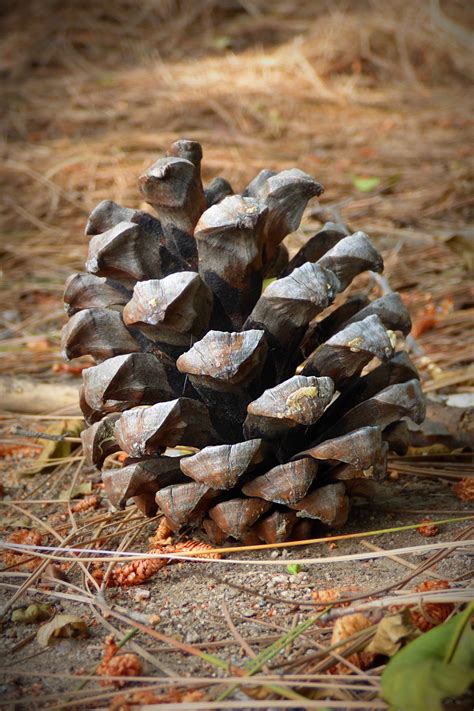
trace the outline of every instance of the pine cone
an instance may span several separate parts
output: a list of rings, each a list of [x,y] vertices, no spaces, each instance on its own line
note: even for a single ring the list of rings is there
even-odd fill
[[[218,177],[204,190],[200,178],[201,146],[195,141],[180,140],[139,179],[140,190],[160,218],[104,200],[93,210],[85,231],[91,237],[85,273],[71,275],[65,287],[65,303],[70,319],[62,334],[65,358],[91,355],[98,364],[83,371],[81,405],[89,427],[82,434],[87,461],[100,469],[109,455],[122,449],[129,454],[122,468],[102,470],[106,492],[114,505],[122,508],[131,497],[146,514],[154,515],[159,506],[173,530],[201,526],[214,543],[228,538],[274,542],[311,533],[312,521],[339,528],[347,519],[351,492],[362,493],[367,480],[384,477],[388,448],[400,452],[406,445],[406,417],[422,422],[425,409],[416,370],[404,351],[394,353],[395,331],[407,335],[412,324],[398,294],[390,294],[370,302],[365,295],[352,296],[328,311],[336,297],[347,288],[355,276],[366,270],[383,271],[382,259],[363,232],[350,235],[333,223],[326,223],[290,261],[281,240],[297,228],[309,198],[321,195],[323,187],[302,170],[262,171],[240,195],[234,195],[228,182]],[[167,456],[167,449],[180,445],[200,450],[189,456]],[[361,372],[374,358],[381,363],[367,374]],[[262,290],[264,279],[278,277]]]

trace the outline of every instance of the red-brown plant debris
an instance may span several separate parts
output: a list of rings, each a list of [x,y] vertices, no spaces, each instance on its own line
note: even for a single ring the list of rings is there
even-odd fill
[[[148,539],[151,547],[152,548],[163,545],[167,545],[171,544],[174,536],[174,532],[169,523],[167,519],[163,516],[160,521],[156,531],[154,535]]]
[[[31,554],[27,552],[21,553],[10,550],[4,550],[2,555],[3,561],[6,567],[13,567],[18,570],[33,570],[42,562],[40,558],[35,557],[31,559]],[[38,532],[25,529],[17,529],[6,538],[7,542],[38,546],[43,544],[43,536]]]
[[[323,605],[336,602],[337,603],[332,607],[344,607],[349,605],[351,601],[341,602],[337,602],[341,598],[350,596],[357,591],[353,588],[331,588],[329,589],[312,591],[312,596],[315,603],[319,605]]]
[[[421,335],[437,326],[441,318],[453,311],[454,304],[452,297],[446,297],[438,307],[432,301],[426,304],[421,314],[413,323],[411,333],[414,338],[419,338]]]
[[[142,665],[141,661],[137,655],[132,653],[117,654],[118,648],[113,635],[106,636],[104,655],[102,661],[95,671],[98,676],[121,676],[134,677],[139,676],[142,672]],[[101,681],[101,685],[107,685],[110,683],[119,688],[123,687],[127,682],[121,679],[105,680]]]
[[[434,328],[437,324],[439,319],[435,314],[424,316],[414,322],[412,328],[412,334],[414,338],[418,338],[424,333]]]
[[[52,347],[52,343],[46,338],[39,339],[36,337],[34,337],[30,340],[25,340],[25,347],[34,352],[38,352],[38,353],[50,351]]]
[[[86,512],[90,510],[94,510],[98,508],[100,503],[100,499],[94,495],[90,495],[72,505],[70,510],[74,513],[82,513]]]
[[[462,500],[467,501],[474,501],[474,477],[469,477],[460,480],[453,486],[452,490],[455,495]]]
[[[212,559],[220,559],[222,554],[215,552],[215,547],[210,544],[194,539],[189,539],[177,543],[171,546],[166,546],[166,553],[177,553],[185,555],[192,551],[198,550],[202,551],[202,555],[192,556],[198,559],[202,557]],[[164,551],[155,550],[154,552],[162,552]]]
[[[108,585],[112,587],[114,586],[125,587],[140,585],[154,575],[158,570],[167,565],[167,559],[139,559],[115,568],[109,578]],[[149,552],[156,553],[161,553],[162,551],[155,550]]]
[[[35,457],[41,449],[41,445],[29,445],[17,443],[0,443],[0,458],[10,459],[11,458],[19,459]]]
[[[131,562],[121,566],[116,566],[113,570],[107,582],[107,587],[127,587],[139,585],[145,582],[163,567],[170,563],[179,562],[172,559],[160,558],[143,558]],[[195,540],[185,540],[172,545],[165,544],[149,550],[151,554],[161,554],[178,553],[184,555],[190,551],[199,550],[203,551],[202,556],[195,555],[196,559],[202,557],[216,559],[221,557],[220,554],[214,552],[215,548],[209,544]],[[102,568],[97,568],[91,573],[98,582],[102,582],[104,574]]]
[[[447,619],[454,609],[454,605],[450,603],[423,602],[418,606],[409,610],[411,618],[414,625],[423,632],[425,632],[442,623]],[[422,592],[436,590],[449,589],[450,585],[448,581],[444,580],[427,580],[415,587],[415,592]]]
[[[85,363],[73,365],[68,363],[56,363],[52,365],[52,371],[55,373],[67,373],[67,374],[79,377],[82,373],[82,371],[88,368],[93,364],[89,363]]]
[[[355,613],[337,619],[334,625],[332,634],[331,645],[334,645],[342,641],[371,626],[372,624],[371,620],[361,613]],[[347,656],[347,661],[361,669],[367,669],[373,662],[375,655],[370,652],[361,651]],[[334,665],[329,671],[332,674],[347,674],[351,669],[341,662]],[[347,644],[339,646],[335,651],[340,655],[350,646],[351,642]]]
[[[52,372],[56,373],[61,374],[65,373],[73,376],[80,377],[82,373],[82,371],[88,368],[93,364],[87,363],[77,364],[73,365],[68,363],[54,363],[52,366]]]
[[[159,695],[151,691],[140,690],[134,691],[128,694],[121,693],[116,695],[112,700],[109,706],[109,711],[129,711],[137,706],[141,706],[154,704],[175,703],[187,703],[203,701],[206,698],[203,692],[196,690],[187,690],[171,689],[170,691]]]
[[[422,519],[422,524],[417,529],[418,533],[424,537],[431,537],[436,536],[439,532],[439,527],[431,523],[432,519],[429,517],[425,517],[427,518]]]

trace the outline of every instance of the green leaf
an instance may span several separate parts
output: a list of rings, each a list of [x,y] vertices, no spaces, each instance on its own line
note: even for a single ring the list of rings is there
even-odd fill
[[[362,192],[370,192],[379,186],[381,182],[379,178],[374,176],[370,177],[354,176],[352,179],[352,183],[356,189]]]
[[[473,603],[467,610],[419,637],[398,652],[389,662],[381,678],[383,697],[390,705],[391,711],[442,711],[443,707],[442,702],[446,697],[463,695],[474,681],[474,635],[470,623],[470,617],[474,609]],[[444,660],[449,650],[450,662]]]
[[[220,50],[224,50],[230,48],[232,45],[232,40],[230,37],[222,35],[223,36],[218,36],[214,37],[211,43],[213,48]]]
[[[276,281],[277,277],[273,277],[265,279],[264,278],[262,285],[262,292],[272,283],[275,281]]]
[[[102,86],[115,86],[117,83],[117,78],[112,74],[104,74],[100,76],[97,79],[98,84]]]
[[[301,565],[297,563],[291,563],[287,565],[287,570],[290,575],[295,575],[302,571],[303,569]]]

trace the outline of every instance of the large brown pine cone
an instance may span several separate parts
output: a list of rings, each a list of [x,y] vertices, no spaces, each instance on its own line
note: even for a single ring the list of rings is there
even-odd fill
[[[332,528],[346,523],[351,493],[361,493],[368,480],[384,477],[388,449],[403,450],[406,438],[405,418],[422,421],[424,408],[417,372],[404,351],[395,353],[395,333],[408,334],[410,318],[397,293],[371,301],[364,295],[351,296],[329,311],[334,299],[349,286],[354,277],[365,270],[383,271],[382,259],[363,232],[348,235],[334,223],[327,223],[290,261],[281,240],[297,228],[308,200],[322,193],[323,187],[302,170],[261,171],[241,195],[234,195],[230,184],[218,177],[204,190],[200,176],[201,146],[195,141],[180,140],[139,179],[140,190],[160,218],[104,200],[93,210],[85,231],[91,237],[85,273],[71,275],[65,288],[65,303],[70,319],[63,332],[64,357],[92,356],[97,364],[84,371],[81,404],[88,426],[82,437],[88,461],[100,469],[109,455],[124,449],[129,455],[122,468],[103,468],[103,480],[112,504],[122,508],[131,497],[149,515],[161,509],[173,528],[201,526],[214,542],[227,538],[275,542],[308,532],[315,519]],[[167,456],[176,445],[200,450],[188,456]],[[366,373],[374,358],[381,362]]]

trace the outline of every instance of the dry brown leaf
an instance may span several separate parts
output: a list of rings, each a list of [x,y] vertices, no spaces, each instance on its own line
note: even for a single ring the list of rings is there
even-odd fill
[[[404,641],[414,638],[416,635],[416,631],[406,610],[399,613],[387,615],[380,621],[377,627],[374,638],[370,641],[364,651],[391,657],[400,649]]]
[[[355,613],[337,619],[334,626],[331,641],[331,645],[335,645],[357,633],[373,625],[368,617],[361,613]],[[350,663],[362,669],[367,667],[373,659],[373,655],[364,651],[349,655],[347,658]],[[342,663],[338,663],[331,669],[331,673],[348,673],[348,667]],[[337,652],[341,655],[350,644],[342,645],[337,648]]]
[[[55,638],[62,637],[66,637],[87,636],[87,628],[83,619],[76,615],[58,614],[51,620],[40,627],[36,636],[37,641],[42,647],[46,647],[53,642]]]

